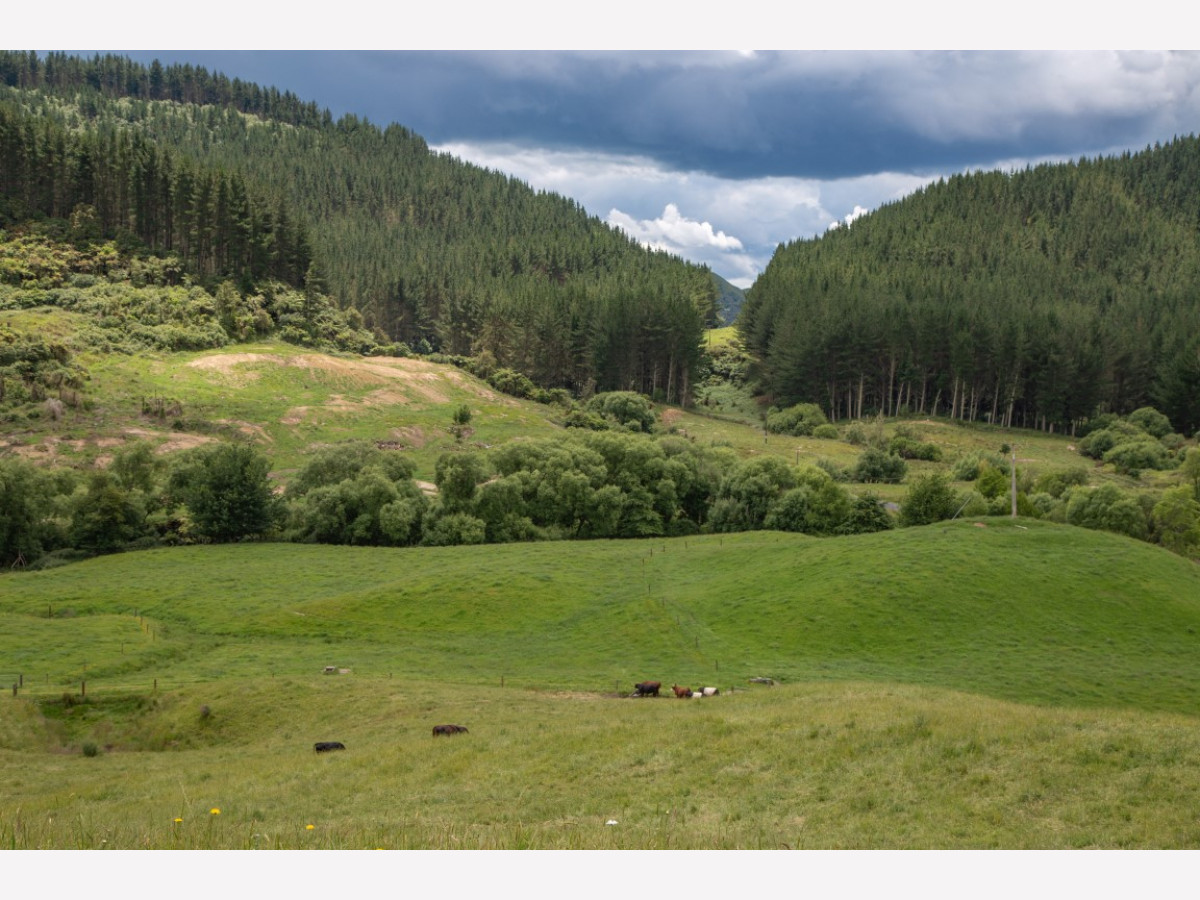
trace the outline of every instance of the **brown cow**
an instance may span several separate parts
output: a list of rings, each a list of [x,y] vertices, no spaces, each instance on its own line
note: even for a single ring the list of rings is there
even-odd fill
[[[682,687],[676,684],[671,687],[677,698],[686,699],[691,697],[692,693],[691,689],[686,687]]]
[[[433,736],[446,735],[451,735],[461,733],[467,733],[468,729],[463,726],[451,724],[442,724],[433,727],[432,732]]]

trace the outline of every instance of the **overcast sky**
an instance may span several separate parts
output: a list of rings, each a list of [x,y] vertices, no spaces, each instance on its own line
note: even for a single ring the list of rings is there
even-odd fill
[[[275,7],[220,0],[172,22],[149,0],[117,22],[106,10],[70,1],[60,17],[17,11],[10,47],[110,48],[142,61],[187,62],[293,93],[339,115],[352,112],[382,126],[396,121],[422,135],[434,148],[574,198],[592,214],[655,246],[704,264],[740,287],[750,285],[780,243],[813,236],[947,174],[1122,152],[1200,131],[1200,52],[1078,50],[945,52],[904,50],[691,51],[682,47],[801,43],[823,46],[1018,45],[1017,35],[1050,44],[1166,44],[1174,5],[1167,0],[1142,0],[1134,17],[1129,8],[1095,0],[1084,23],[1072,4],[1060,10],[1042,0],[1008,0],[1002,10],[968,12],[949,0],[916,0],[907,4],[855,4],[853,11],[784,17],[774,0],[738,0],[736,16],[727,2],[607,0],[601,15],[568,12],[557,0],[461,1],[433,12],[347,0],[332,6],[297,3],[284,18]],[[640,45],[681,48],[615,51],[550,49]],[[156,50],[189,44],[244,49]],[[293,47],[376,48],[298,50]]]

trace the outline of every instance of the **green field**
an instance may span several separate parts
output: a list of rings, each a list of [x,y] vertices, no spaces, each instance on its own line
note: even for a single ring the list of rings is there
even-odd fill
[[[1194,564],[1156,548],[1114,536],[1028,520],[994,519],[827,540],[764,532],[682,539],[393,550],[258,544],[146,551],[2,578],[0,598],[0,677],[24,686],[0,704],[0,847],[353,848],[1163,848],[1200,847],[1200,573]],[[643,679],[722,689],[704,700],[630,699],[632,684]],[[430,728],[444,722],[466,725],[470,734],[433,739]],[[314,755],[317,740],[341,740],[346,752]]]

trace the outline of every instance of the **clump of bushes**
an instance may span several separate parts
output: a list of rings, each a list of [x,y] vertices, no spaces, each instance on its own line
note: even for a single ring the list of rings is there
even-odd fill
[[[1179,454],[1185,443],[1182,437],[1173,433],[1167,417],[1151,407],[1143,407],[1122,418],[1109,415],[1098,419],[1079,445],[1079,452],[1086,456],[1113,465],[1119,473],[1137,478],[1144,469],[1163,470],[1176,467],[1179,462]]]
[[[766,427],[768,432],[795,436],[811,436],[817,428],[829,424],[826,416],[815,403],[800,403],[783,410],[773,407],[767,412]],[[837,437],[835,428],[833,437]]]
[[[990,468],[1007,475],[1009,471],[1009,462],[1005,457],[999,454],[982,451],[974,451],[957,458],[952,467],[950,477],[955,481],[976,481],[984,470]]]
[[[904,459],[931,461],[940,461],[942,457],[942,452],[937,446],[931,443],[917,441],[907,437],[897,434],[888,443],[888,452]]]
[[[873,446],[867,448],[860,456],[856,464],[850,471],[850,480],[861,483],[901,483],[907,473],[907,464],[903,458]]]
[[[649,433],[653,430],[656,417],[651,401],[643,395],[630,391],[616,391],[596,394],[588,400],[584,407],[584,412],[589,413],[631,432]]]

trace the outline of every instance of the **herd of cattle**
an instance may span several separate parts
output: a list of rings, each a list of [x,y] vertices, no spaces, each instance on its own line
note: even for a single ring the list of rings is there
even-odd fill
[[[671,688],[676,698],[682,699],[701,698],[719,695],[720,691],[715,687],[706,687],[696,690],[675,684]],[[661,682],[653,681],[644,681],[634,685],[633,697],[660,696]],[[453,724],[441,724],[433,727],[432,732],[433,737],[469,733],[465,726]],[[343,743],[335,741],[321,741],[314,744],[315,753],[319,753],[346,749]],[[773,684],[774,682],[768,679],[750,679],[754,681]]]
[[[719,689],[712,687],[706,687],[696,690],[675,684],[671,687],[676,698],[683,699],[699,698],[715,696],[719,694]],[[661,688],[661,682],[646,681],[635,684],[632,697],[658,696]]]

